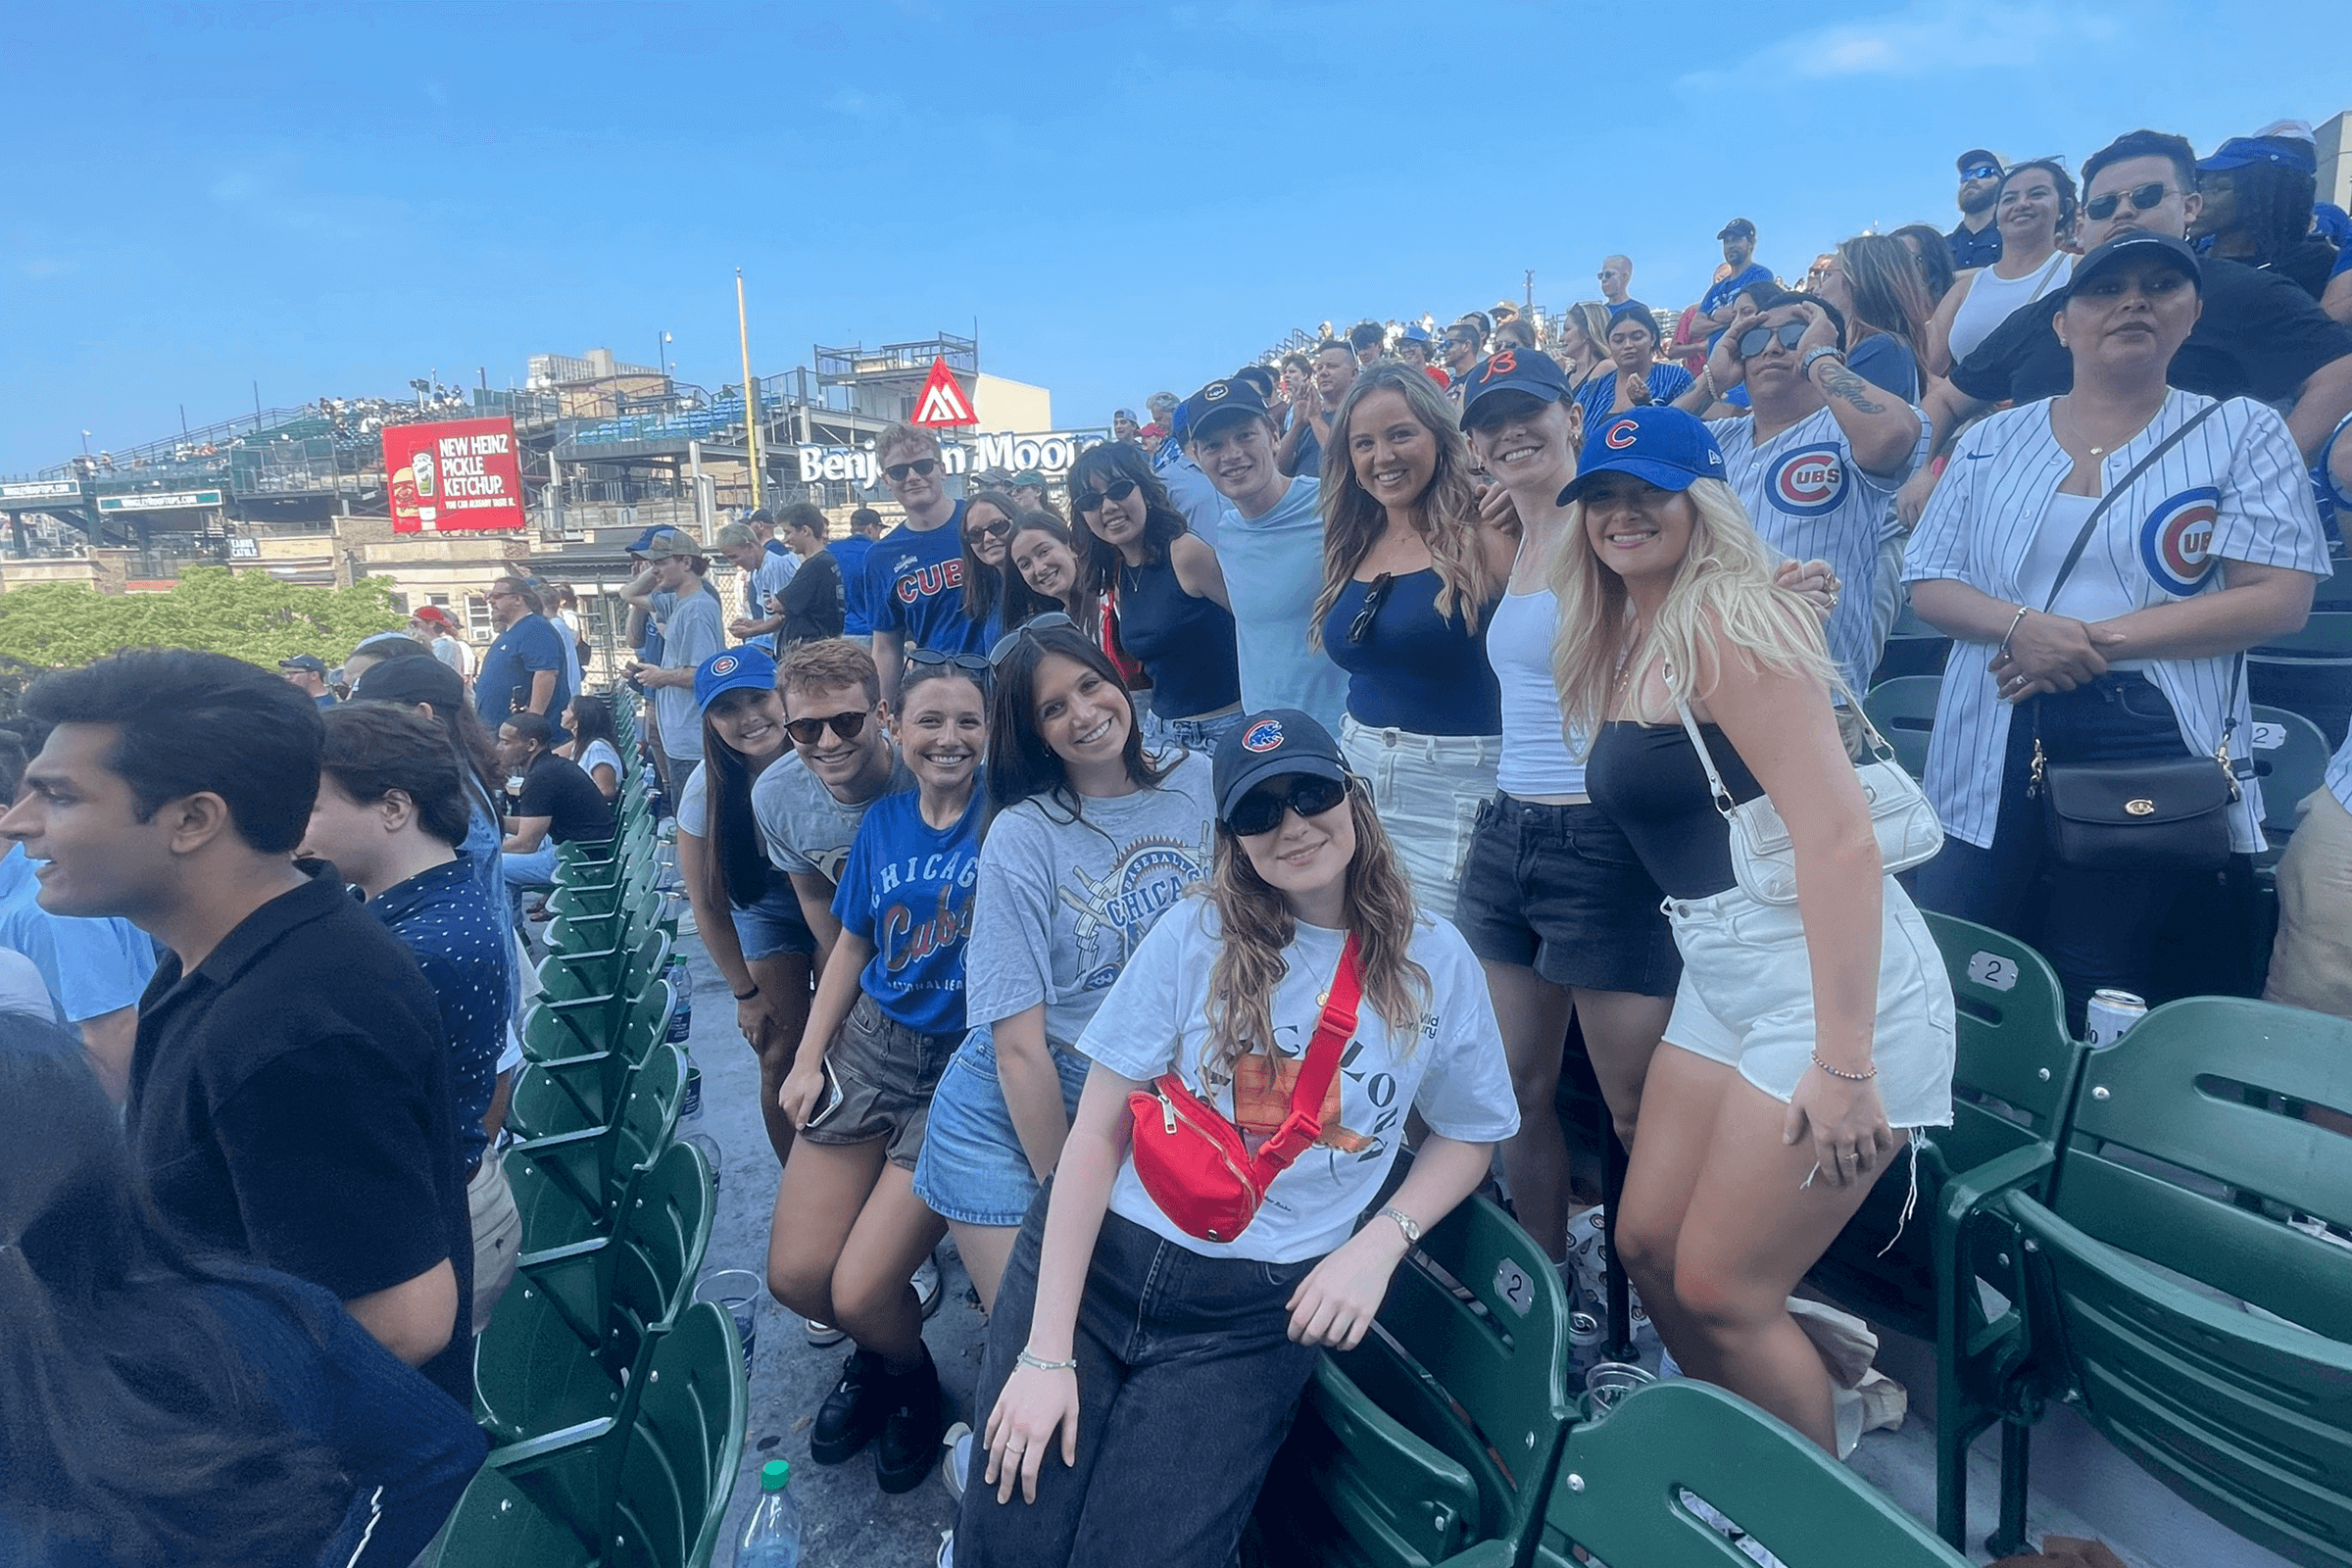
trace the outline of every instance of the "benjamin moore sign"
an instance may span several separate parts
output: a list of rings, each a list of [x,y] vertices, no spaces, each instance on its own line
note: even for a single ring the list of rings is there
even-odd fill
[[[942,463],[948,474],[956,476],[992,469],[1034,469],[1051,477],[1066,473],[1080,453],[1108,439],[1106,429],[1023,434],[1007,432],[942,439]],[[796,448],[802,482],[849,480],[868,489],[879,481],[879,468],[872,448],[802,444]]]
[[[81,481],[74,479],[43,479],[0,483],[0,502],[66,499],[81,500],[82,494]]]
[[[172,510],[219,507],[222,499],[221,491],[216,489],[171,492],[137,493],[122,495],[100,496],[97,504],[100,512]]]

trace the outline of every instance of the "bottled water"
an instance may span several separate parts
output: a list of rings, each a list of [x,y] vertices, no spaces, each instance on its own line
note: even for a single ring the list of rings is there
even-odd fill
[[[770,1460],[763,1465],[760,1474],[761,1494],[739,1544],[733,1560],[736,1568],[796,1568],[801,1556],[802,1527],[797,1505],[788,1489],[791,1464],[785,1460]]]
[[[692,983],[686,957],[672,955],[667,969],[667,977],[672,989],[673,1006],[664,1038],[668,1043],[684,1045],[690,1038],[692,1030]]]

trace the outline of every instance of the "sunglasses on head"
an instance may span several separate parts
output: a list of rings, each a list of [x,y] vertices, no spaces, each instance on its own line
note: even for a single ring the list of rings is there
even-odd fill
[[[1976,164],[1968,167],[1960,171],[1961,178],[1968,180],[1974,180],[1997,176],[2001,172],[1997,167],[1989,164]]]
[[[1377,615],[1394,584],[1394,574],[1382,571],[1368,586],[1362,609],[1351,620],[1347,630],[1347,639],[1352,645],[1361,644],[1371,632]]]
[[[994,646],[987,657],[987,662],[993,668],[1001,663],[1009,655],[1025,636],[1034,632],[1061,628],[1075,629],[1076,623],[1070,615],[1061,612],[1049,612],[1034,616],[1001,638]]]
[[[1341,805],[1348,795],[1347,783],[1311,773],[1282,776],[1252,790],[1232,808],[1225,825],[1239,837],[1255,837],[1274,831],[1281,825],[1286,809],[1307,819],[1326,813]]]
[[[1108,483],[1101,489],[1081,492],[1072,497],[1074,509],[1081,514],[1098,511],[1106,500],[1123,503],[1137,491],[1138,483],[1131,479],[1121,478]]]
[[[788,735],[798,745],[810,748],[820,744],[825,730],[829,726],[838,739],[845,742],[854,741],[861,734],[871,710],[854,710],[825,715],[814,715],[787,720],[784,726]]]
[[[1776,337],[1783,348],[1793,351],[1810,324],[1802,319],[1785,322],[1777,327],[1761,324],[1749,328],[1741,334],[1735,344],[1735,350],[1740,360],[1745,361],[1765,352]]]
[[[992,672],[991,661],[980,656],[918,648],[907,651],[905,663],[909,667],[938,667],[954,669],[971,675],[977,684],[984,684]]]
[[[932,459],[920,459],[886,466],[883,471],[886,477],[893,482],[903,482],[911,472],[928,478],[938,470],[939,463]]]
[[[2172,188],[2160,181],[2142,183],[2122,192],[2111,192],[2084,203],[2084,215],[2094,221],[2103,221],[2113,217],[2122,201],[2128,198],[2135,211],[2144,212],[2159,206],[2172,192]]]

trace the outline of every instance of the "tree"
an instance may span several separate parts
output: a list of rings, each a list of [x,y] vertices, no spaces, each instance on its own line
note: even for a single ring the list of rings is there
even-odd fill
[[[34,584],[0,595],[0,658],[42,668],[74,667],[122,649],[147,646],[179,647],[218,652],[273,669],[282,659],[312,653],[333,667],[365,637],[406,624],[384,580],[364,577],[346,589],[300,587],[258,571],[235,572],[224,566],[189,567],[172,590],[162,594],[104,595],[83,584]]]

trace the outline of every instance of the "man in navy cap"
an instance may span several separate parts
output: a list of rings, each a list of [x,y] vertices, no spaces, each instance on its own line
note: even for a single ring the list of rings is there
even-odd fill
[[[1757,232],[1752,220],[1736,217],[1717,233],[1725,264],[1731,270],[1709,288],[1700,301],[1699,312],[1709,321],[1709,348],[1731,322],[1737,294],[1753,284],[1772,281],[1773,273],[1754,261]]]
[[[1955,163],[1960,181],[1956,200],[1962,215],[1961,222],[1945,236],[1955,271],[1991,266],[2000,259],[2002,246],[1995,207],[2003,171],[2002,159],[1985,148],[1974,148],[1960,155]]]
[[[339,701],[326,682],[327,670],[322,659],[306,653],[280,661],[278,667],[286,680],[313,698],[318,708],[322,710],[335,707]]]
[[[2231,138],[2197,165],[2201,210],[2189,226],[2189,237],[2210,255],[2284,274],[2319,301],[2337,263],[2336,247],[2312,230],[2312,215],[2316,192],[2316,147],[2305,126],[2281,123],[2250,137]]]

